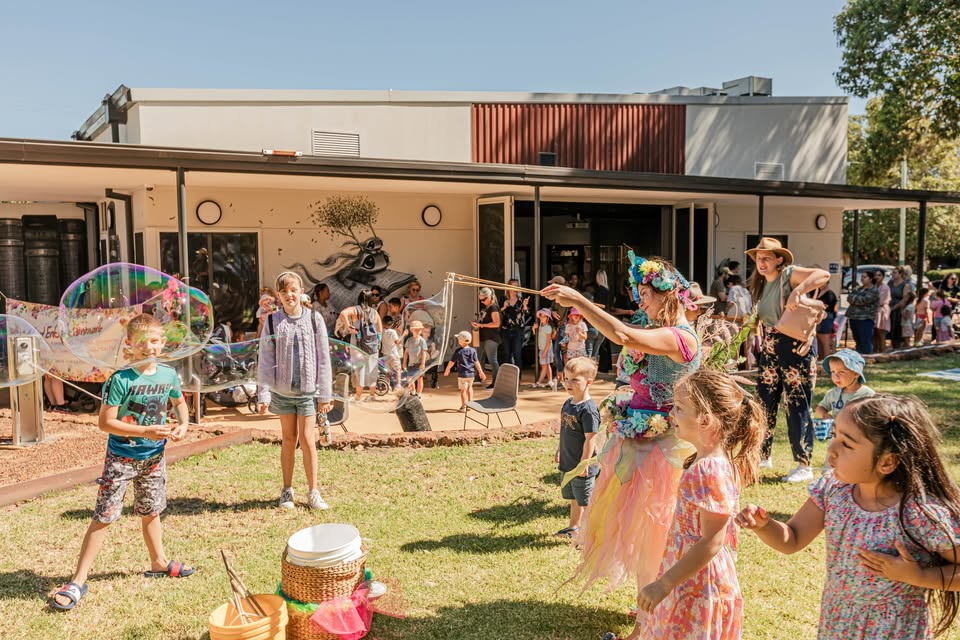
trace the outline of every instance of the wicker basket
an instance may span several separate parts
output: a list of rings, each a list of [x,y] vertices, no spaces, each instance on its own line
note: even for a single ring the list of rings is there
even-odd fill
[[[330,567],[320,568],[298,566],[288,562],[285,550],[282,556],[282,573],[281,584],[283,593],[289,598],[306,603],[321,603],[335,598],[350,597],[359,585],[364,581],[366,561],[368,550],[364,545],[360,558]]]
[[[286,640],[339,640],[339,636],[321,631],[314,625],[310,621],[311,613],[298,612],[292,608],[288,608],[288,620],[286,630]]]

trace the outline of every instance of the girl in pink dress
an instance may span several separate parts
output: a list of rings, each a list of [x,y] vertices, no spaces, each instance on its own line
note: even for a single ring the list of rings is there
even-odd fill
[[[825,530],[827,577],[821,600],[818,640],[929,639],[949,629],[960,606],[960,568],[957,564],[960,539],[960,490],[945,469],[937,448],[939,433],[924,405],[914,398],[880,394],[847,403],[834,421],[835,436],[828,447],[828,459],[832,470],[811,485],[810,498],[786,524],[769,518],[765,509],[749,504],[735,519],[741,527],[752,529],[765,544],[786,554],[801,551]]]
[[[680,379],[674,387],[674,403],[671,415],[678,437],[694,445],[696,453],[685,460],[676,508],[658,578],[639,591],[636,626],[628,638],[720,640],[740,639],[742,631],[743,602],[734,564],[736,554],[737,532],[733,519],[739,510],[738,501],[741,487],[757,480],[761,448],[766,429],[766,421],[762,407],[742,390],[726,373],[712,369],[700,369]]]

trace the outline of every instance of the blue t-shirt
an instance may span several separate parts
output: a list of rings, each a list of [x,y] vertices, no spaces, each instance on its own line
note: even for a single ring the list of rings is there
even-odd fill
[[[476,351],[473,347],[468,345],[464,347],[458,347],[454,352],[451,358],[457,370],[458,377],[463,378],[473,378],[475,375],[475,366],[478,361],[478,355]]]
[[[166,423],[166,416],[169,398],[181,398],[182,394],[179,379],[173,368],[158,363],[155,373],[145,375],[133,367],[114,372],[104,384],[102,394],[102,402],[106,405],[119,407],[117,417],[123,422],[145,426],[161,425]],[[163,451],[166,441],[137,437],[122,437],[110,433],[108,440],[108,451],[114,455],[141,460],[155,456]]]
[[[560,461],[559,468],[562,473],[575,469],[581,460],[586,433],[598,433],[600,426],[600,419],[598,407],[592,399],[588,399],[581,403],[575,404],[572,398],[568,398],[561,409],[560,428]],[[599,472],[599,465],[591,465],[588,472],[589,477],[596,476]]]

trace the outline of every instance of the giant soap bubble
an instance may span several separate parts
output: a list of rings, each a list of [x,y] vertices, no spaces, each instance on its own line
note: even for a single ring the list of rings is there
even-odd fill
[[[448,347],[450,285],[443,292],[431,298],[410,304],[404,313],[403,344],[411,339],[410,325],[416,321],[423,325],[422,336],[427,346],[427,361],[422,371],[418,365],[403,368],[401,350],[399,362],[388,354],[368,353],[358,345],[330,337],[327,346],[330,361],[333,402],[350,403],[351,409],[380,413],[394,411],[408,399],[410,386],[434,366],[441,366]],[[227,344],[211,341],[198,353],[190,358],[192,369],[188,378],[185,367],[181,366],[181,376],[185,390],[197,390],[203,393],[215,393],[244,386],[249,390],[258,383],[258,373],[265,374],[260,379],[275,381],[275,352],[286,349],[278,340],[286,339],[270,333],[265,326],[265,335],[258,340]],[[267,359],[261,358],[261,349],[270,349]],[[274,367],[270,372],[263,367]]]
[[[62,342],[78,357],[89,363],[110,369],[117,369],[143,363],[136,361],[126,341],[125,327],[129,319],[141,313],[150,313],[160,320],[166,342],[158,361],[175,361],[200,351],[210,338],[213,322],[210,300],[205,293],[155,269],[127,263],[113,263],[101,267],[79,278],[67,288],[60,302],[59,319]]]
[[[50,347],[36,329],[23,319],[8,315],[0,315],[0,388],[15,386],[34,382],[51,366],[53,355]]]

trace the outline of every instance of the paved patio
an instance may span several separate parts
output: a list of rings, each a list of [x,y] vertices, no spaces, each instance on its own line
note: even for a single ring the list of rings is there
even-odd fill
[[[464,421],[463,414],[458,411],[459,401],[456,378],[452,376],[445,378],[441,376],[439,389],[425,388],[422,401],[433,431],[462,430]],[[563,389],[553,392],[548,389],[532,389],[529,382],[521,382],[517,408],[523,425],[558,418],[560,409],[568,394]],[[368,408],[364,403],[352,403],[346,427],[351,432],[361,434],[386,434],[403,432],[395,413],[385,411],[372,403],[375,409]],[[224,408],[209,402],[207,414],[201,423],[206,427],[235,426],[280,431],[279,418],[269,414],[265,416],[251,415],[246,408]],[[598,380],[593,384],[591,396],[598,402],[613,390],[614,386],[612,382]],[[487,398],[492,392],[479,385],[474,385],[474,399]],[[501,414],[504,426],[517,426],[516,416],[512,412]],[[500,424],[495,417],[491,417],[491,428],[499,428]],[[467,429],[483,427],[468,421]]]

